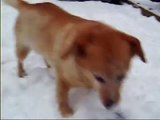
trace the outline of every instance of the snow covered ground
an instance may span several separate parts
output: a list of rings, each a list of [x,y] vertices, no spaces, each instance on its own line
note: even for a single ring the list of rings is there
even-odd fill
[[[138,3],[142,4],[148,7],[153,9],[155,11],[160,12],[160,2],[153,2],[149,0],[132,0]]]
[[[149,11],[157,15],[158,16],[160,16],[160,2],[153,2],[149,0],[129,0],[132,1],[134,3],[138,4],[137,5],[142,7],[148,11]]]
[[[142,16],[139,9],[135,9],[128,5],[118,6],[110,4],[98,2],[61,2],[52,0],[52,2],[60,6],[64,9],[74,14],[90,19],[98,20],[111,25],[118,29],[135,36],[140,39],[145,52],[148,62],[147,64],[142,63],[136,56],[132,62],[132,66],[127,78],[124,82],[123,87],[121,92],[122,98],[120,104],[111,110],[106,110],[101,103],[98,97],[97,93],[91,90],[81,89],[76,89],[71,92],[71,102],[74,109],[75,113],[71,118],[117,118],[116,112],[120,113],[123,117],[128,118],[160,118],[160,49],[160,23],[156,21],[154,17],[147,18]],[[2,67],[2,118],[27,118],[25,119],[34,118],[62,118],[59,113],[57,109],[57,105],[55,95],[55,77],[54,73],[49,72],[44,63],[42,58],[34,52],[29,55],[25,62],[25,68],[28,74],[25,78],[18,78],[16,71],[16,59],[14,51],[15,49],[15,39],[13,27],[15,22],[15,19],[18,13],[17,11],[10,7],[6,5],[2,4],[2,59],[1,63]],[[27,0],[33,2],[42,2],[46,0]]]

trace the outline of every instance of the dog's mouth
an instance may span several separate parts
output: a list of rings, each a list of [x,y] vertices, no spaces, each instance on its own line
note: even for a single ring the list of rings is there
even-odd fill
[[[108,109],[110,109],[115,105],[114,101],[110,99],[110,100],[107,101],[107,103],[105,103],[105,107]]]
[[[114,79],[110,81],[104,75],[94,74],[93,75],[95,79],[99,84],[99,92],[101,100],[105,108],[109,110],[116,106],[118,104],[120,97],[119,91],[119,87],[116,86],[119,86],[120,83],[124,77],[124,75],[122,76],[123,75],[116,77],[115,81]]]

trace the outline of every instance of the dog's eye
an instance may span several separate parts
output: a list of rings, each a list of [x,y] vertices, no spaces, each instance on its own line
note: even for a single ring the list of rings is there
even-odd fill
[[[102,77],[95,75],[94,76],[98,82],[103,83],[105,83],[105,81]]]
[[[117,79],[120,83],[125,77],[125,75],[122,74],[117,76]]]

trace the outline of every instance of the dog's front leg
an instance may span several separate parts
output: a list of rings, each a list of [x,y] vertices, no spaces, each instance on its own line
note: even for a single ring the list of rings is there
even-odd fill
[[[61,80],[58,80],[57,85],[57,97],[58,101],[59,109],[61,113],[64,117],[68,117],[73,114],[73,110],[72,109],[69,105],[69,93],[70,87],[66,82],[65,83],[63,79],[59,79]]]

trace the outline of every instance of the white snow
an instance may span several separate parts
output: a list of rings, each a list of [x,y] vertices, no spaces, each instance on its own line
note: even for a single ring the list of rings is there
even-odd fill
[[[128,76],[124,82],[121,93],[122,99],[119,104],[114,109],[110,110],[105,109],[101,103],[97,94],[97,93],[92,90],[82,89],[77,89],[71,91],[70,103],[74,109],[75,113],[71,118],[92,118],[96,119],[105,118],[115,118],[119,117],[114,113],[116,112],[121,113],[122,116],[126,118],[160,118],[160,57],[160,23],[153,17],[148,18],[141,15],[139,9],[132,8],[130,5],[117,6],[115,5],[93,1],[87,2],[61,2],[52,0],[52,2],[60,6],[71,13],[85,18],[90,19],[98,20],[111,25],[118,29],[135,36],[140,40],[144,49],[148,62],[147,64],[142,63],[137,57],[133,58],[131,69]],[[1,62],[2,68],[2,118],[8,119],[15,118],[15,119],[22,118],[27,118],[25,119],[33,118],[43,119],[52,118],[62,118],[57,108],[57,104],[55,94],[55,77],[54,72],[49,71],[46,67],[41,56],[37,55],[36,53],[32,52],[25,61],[25,68],[28,74],[25,78],[18,78],[16,71],[15,43],[14,29],[13,28],[15,21],[18,12],[12,8],[2,3],[2,58]],[[32,2],[42,2],[46,0],[29,0]]]
[[[154,10],[158,12],[160,12],[160,2],[153,2],[149,0],[132,0],[138,3],[142,4],[148,7],[153,9]]]

